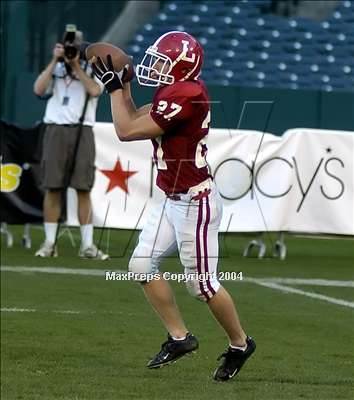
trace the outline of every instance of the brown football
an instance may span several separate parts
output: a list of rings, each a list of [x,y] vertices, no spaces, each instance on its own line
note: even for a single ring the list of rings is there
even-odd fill
[[[117,72],[121,71],[125,65],[129,64],[128,73],[124,77],[124,82],[130,82],[134,77],[134,70],[132,58],[126,54],[123,50],[111,44],[104,42],[97,42],[89,45],[86,49],[86,59],[91,62],[95,60],[94,57],[101,57],[102,61],[106,63],[107,55],[111,55],[114,68]]]

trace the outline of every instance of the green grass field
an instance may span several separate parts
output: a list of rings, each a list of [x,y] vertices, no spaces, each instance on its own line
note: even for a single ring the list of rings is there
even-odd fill
[[[210,314],[206,305],[191,298],[182,284],[172,283],[180,307],[189,328],[199,338],[200,347],[197,353],[163,369],[149,371],[145,366],[150,356],[157,352],[166,334],[155,314],[149,307],[139,286],[131,281],[106,281],[103,275],[89,275],[90,270],[126,270],[130,252],[137,237],[126,231],[110,231],[109,252],[116,256],[107,262],[80,260],[66,235],[60,238],[58,259],[36,259],[33,254],[42,239],[42,231],[37,228],[32,231],[33,245],[32,250],[22,249],[20,242],[22,228],[12,227],[16,240],[13,248],[8,249],[1,243],[1,399],[119,400],[140,399],[146,400],[255,399],[265,400],[288,399],[354,399],[354,261],[352,240],[321,240],[287,237],[288,255],[286,260],[246,258],[241,257],[243,248],[250,238],[230,234],[222,239],[221,271],[242,271],[244,281],[223,282],[236,301],[245,330],[257,341],[257,351],[234,381],[222,384],[212,381],[211,376],[217,364],[216,359],[226,346],[226,338]],[[58,267],[83,270],[83,274],[47,273],[25,270],[19,271],[21,267],[51,267],[52,272]],[[163,266],[163,270],[182,272],[178,258],[168,258]],[[265,286],[274,278],[301,278],[305,281],[277,281],[277,288]],[[79,243],[78,230],[72,230],[77,247]],[[107,244],[106,233],[102,240],[104,250]],[[288,293],[292,289],[297,289],[297,293]],[[323,295],[319,299],[308,296]],[[311,279],[323,279],[322,283]]]

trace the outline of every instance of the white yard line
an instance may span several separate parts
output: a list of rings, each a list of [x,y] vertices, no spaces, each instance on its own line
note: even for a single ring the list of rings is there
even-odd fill
[[[28,313],[33,312],[37,312],[37,310],[35,309],[17,308],[15,307],[9,308],[5,307],[0,309],[2,313],[3,312],[16,312],[23,313],[27,312]]]
[[[89,269],[73,268],[49,266],[45,267],[11,266],[1,266],[0,271],[10,272],[27,273],[25,272],[34,273],[65,274],[72,275],[97,276],[105,276],[106,271],[113,271],[108,268],[107,270],[101,269]],[[311,278],[294,278],[272,277],[258,277],[260,278],[245,277],[242,281],[254,283],[261,281],[289,284],[294,285],[306,285],[321,286],[344,287],[354,287],[354,281],[348,280],[334,280]],[[117,269],[119,270],[113,270],[118,274],[122,274],[127,272],[127,270]]]
[[[300,295],[320,300],[330,303],[343,306],[345,307],[354,308],[354,302],[350,302],[345,300],[335,298],[308,291],[305,291],[276,283],[269,281],[253,280],[254,283],[263,286],[277,290],[287,293],[297,294]]]
[[[354,239],[354,237],[351,235],[346,236],[344,235],[330,235],[322,234],[324,235],[305,234],[292,234],[293,237],[299,238],[310,239],[329,240],[349,240],[353,241]]]
[[[270,282],[283,284],[298,285],[324,286],[333,287],[345,287],[354,288],[354,281],[340,280],[317,279],[315,278],[283,278],[279,277],[249,278],[245,277],[243,281],[256,283],[259,281],[266,282]]]
[[[2,266],[0,269],[2,271],[12,272],[33,273],[38,273],[61,274],[74,275],[95,276],[105,276],[105,270],[97,269],[81,269],[77,268],[55,267],[38,267],[16,266]],[[118,273],[126,272],[118,270]]]
[[[136,314],[132,313],[125,313],[122,311],[94,311],[84,310],[86,311],[80,310],[45,310],[28,308],[8,307],[2,307],[0,310],[1,312],[14,313],[43,313],[66,314],[70,314],[74,315],[83,314],[89,315],[100,314],[114,315],[113,314],[117,315],[132,316],[136,316]]]
[[[1,312],[15,312],[22,313],[41,312],[45,312],[43,313],[49,312],[61,314],[79,314],[83,313],[82,311],[66,310],[51,310],[51,311],[32,309],[23,308],[9,307],[5,307],[0,309]]]
[[[354,287],[354,281],[315,279],[286,278],[276,277],[255,278],[247,277],[242,280],[248,283],[253,283],[262,286],[288,293],[296,294],[320,300],[345,307],[354,308],[354,302],[348,301],[327,296],[310,291],[306,291],[283,285],[284,283],[288,285],[308,285],[334,287]],[[92,276],[105,276],[106,270],[100,269],[86,269],[59,267],[38,267],[16,266],[1,266],[0,271],[23,273],[38,273],[61,274],[75,275]],[[37,312],[37,310],[28,309],[2,308],[0,312]],[[82,312],[78,311],[65,310],[63,311],[52,311],[50,312],[73,314]],[[118,274],[126,273],[126,270],[114,270]]]

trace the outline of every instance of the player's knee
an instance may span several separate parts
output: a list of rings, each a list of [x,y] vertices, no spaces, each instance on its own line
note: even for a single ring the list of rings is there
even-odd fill
[[[218,290],[220,286],[220,284],[216,278],[212,279],[191,279],[186,281],[186,287],[189,293],[195,298],[202,301],[206,302],[210,300],[214,296]]]
[[[194,281],[187,281],[186,283],[186,287],[190,295],[198,300],[203,301],[207,301],[206,297],[202,295],[202,294],[200,290],[198,282]]]
[[[151,249],[142,247],[137,247],[134,252],[129,262],[128,268],[130,273],[131,271],[134,275],[134,278],[138,281],[146,281],[144,277],[151,274],[151,275],[155,274],[159,272],[159,266],[160,260],[156,257],[151,254]]]

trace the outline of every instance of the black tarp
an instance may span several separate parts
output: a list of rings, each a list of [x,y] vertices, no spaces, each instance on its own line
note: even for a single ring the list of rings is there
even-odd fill
[[[0,120],[1,144],[0,150],[1,164],[0,203],[0,221],[15,224],[42,222],[43,218],[42,210],[43,196],[44,193],[40,186],[40,165],[43,131],[44,133],[44,125],[40,124],[30,128],[23,128]]]

